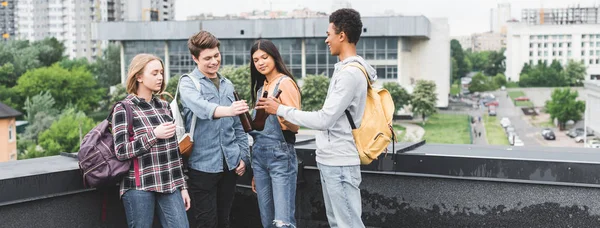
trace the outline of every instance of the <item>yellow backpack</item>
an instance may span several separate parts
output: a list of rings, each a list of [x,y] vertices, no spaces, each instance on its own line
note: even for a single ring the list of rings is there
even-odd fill
[[[391,143],[396,141],[396,136],[392,126],[392,120],[395,109],[392,97],[386,89],[373,88],[365,68],[359,63],[354,62],[345,65],[344,68],[350,66],[357,67],[362,71],[366,78],[368,87],[367,92],[367,96],[365,108],[361,124],[361,126],[357,129],[351,116],[348,110],[345,111],[347,117],[353,130],[352,131],[353,137],[359,154],[360,160],[362,165],[368,165],[374,160],[378,158],[381,153],[385,151],[387,154],[387,148]]]

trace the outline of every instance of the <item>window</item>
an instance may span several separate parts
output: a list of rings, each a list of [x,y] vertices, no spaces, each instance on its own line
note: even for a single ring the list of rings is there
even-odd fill
[[[567,47],[571,48],[569,47],[571,47],[571,43],[569,43],[571,42],[567,43]]]
[[[582,51],[581,54],[583,56],[585,56],[585,51]]]
[[[561,43],[559,43],[559,47],[562,48],[563,46],[563,44]]]
[[[548,39],[548,35],[545,35],[544,38],[546,41]]]
[[[568,51],[568,57],[571,57],[572,56],[572,52],[570,51]]]
[[[534,44],[532,43],[530,43],[530,48],[533,48]]]
[[[9,124],[8,131],[8,138],[9,142],[11,142],[15,140],[14,135],[15,131],[14,133],[14,124]]]
[[[530,58],[532,55],[533,57],[533,52],[531,50],[529,53]]]
[[[538,48],[541,48],[542,46],[542,44],[540,43],[538,43]]]
[[[544,48],[547,48],[548,46],[548,44],[546,43],[544,43]]]
[[[538,51],[538,56],[542,56],[542,52],[540,51]]]
[[[594,60],[593,62],[593,59],[590,59],[589,62],[589,64],[593,64]]]
[[[590,42],[589,45],[590,47],[594,47],[594,42]]]
[[[593,50],[590,50],[589,53],[590,56],[593,56]]]
[[[559,51],[559,56],[562,56],[562,51]]]
[[[556,56],[556,51],[553,51],[552,54],[552,56]]]
[[[553,43],[553,47],[555,48],[556,47],[556,43]]]
[[[548,51],[544,51],[544,56],[548,56]],[[554,54],[553,53],[553,55],[554,55]]]

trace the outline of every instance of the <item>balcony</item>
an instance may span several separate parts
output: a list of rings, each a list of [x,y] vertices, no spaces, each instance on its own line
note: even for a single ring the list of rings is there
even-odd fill
[[[596,227],[600,218],[600,205],[597,201],[600,185],[600,155],[597,150],[578,148],[506,147],[494,146],[418,144],[398,143],[395,153],[383,155],[372,164],[362,168],[362,179],[361,187],[363,212],[362,217],[367,227]],[[125,227],[124,211],[118,196],[117,187],[105,189],[88,189],[83,187],[76,159],[63,155],[43,158],[0,163],[0,213],[3,227]],[[296,216],[299,227],[327,227],[319,177],[315,161],[315,146],[311,136],[301,136],[297,148],[299,164]],[[261,227],[255,194],[249,189],[251,174],[250,169],[245,176],[239,179],[232,214],[233,227]]]

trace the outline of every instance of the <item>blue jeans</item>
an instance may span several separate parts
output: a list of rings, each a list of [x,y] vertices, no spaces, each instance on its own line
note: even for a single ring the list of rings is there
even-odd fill
[[[122,198],[125,209],[128,227],[144,228],[148,228],[152,227],[155,212],[158,216],[162,227],[184,228],[188,228],[189,225],[181,192],[178,190],[172,193],[160,193],[136,190],[128,190],[123,196]]]
[[[296,181],[297,179],[297,157],[293,144],[281,143],[266,145],[257,145],[253,146],[253,156],[252,163],[259,207],[261,217],[261,221],[264,227],[296,227],[295,212]]]
[[[327,217],[329,223],[332,228],[342,227],[343,228],[363,228],[365,227],[361,219],[362,209],[361,198],[359,186],[362,180],[361,177],[360,166],[329,166],[317,163],[320,173],[323,194]]]

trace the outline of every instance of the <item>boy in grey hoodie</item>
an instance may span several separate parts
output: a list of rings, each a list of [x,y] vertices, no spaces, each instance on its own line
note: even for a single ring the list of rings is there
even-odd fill
[[[292,123],[321,131],[316,136],[316,160],[320,172],[324,198],[328,220],[331,227],[364,227],[361,218],[362,209],[360,191],[359,186],[361,182],[360,163],[358,152],[353,139],[351,126],[343,111],[348,109],[357,127],[361,124],[367,96],[367,81],[362,71],[354,66],[345,66],[349,63],[356,62],[364,67],[371,81],[376,79],[376,70],[366,63],[364,59],[357,55],[356,48],[362,29],[362,24],[359,13],[352,9],[339,9],[330,15],[326,42],[330,49],[331,54],[339,57],[340,61],[335,64],[335,70],[331,79],[325,102],[321,110],[313,112],[307,112],[281,105],[271,98],[261,99],[257,105],[257,109],[264,109],[268,113],[277,115]]]

